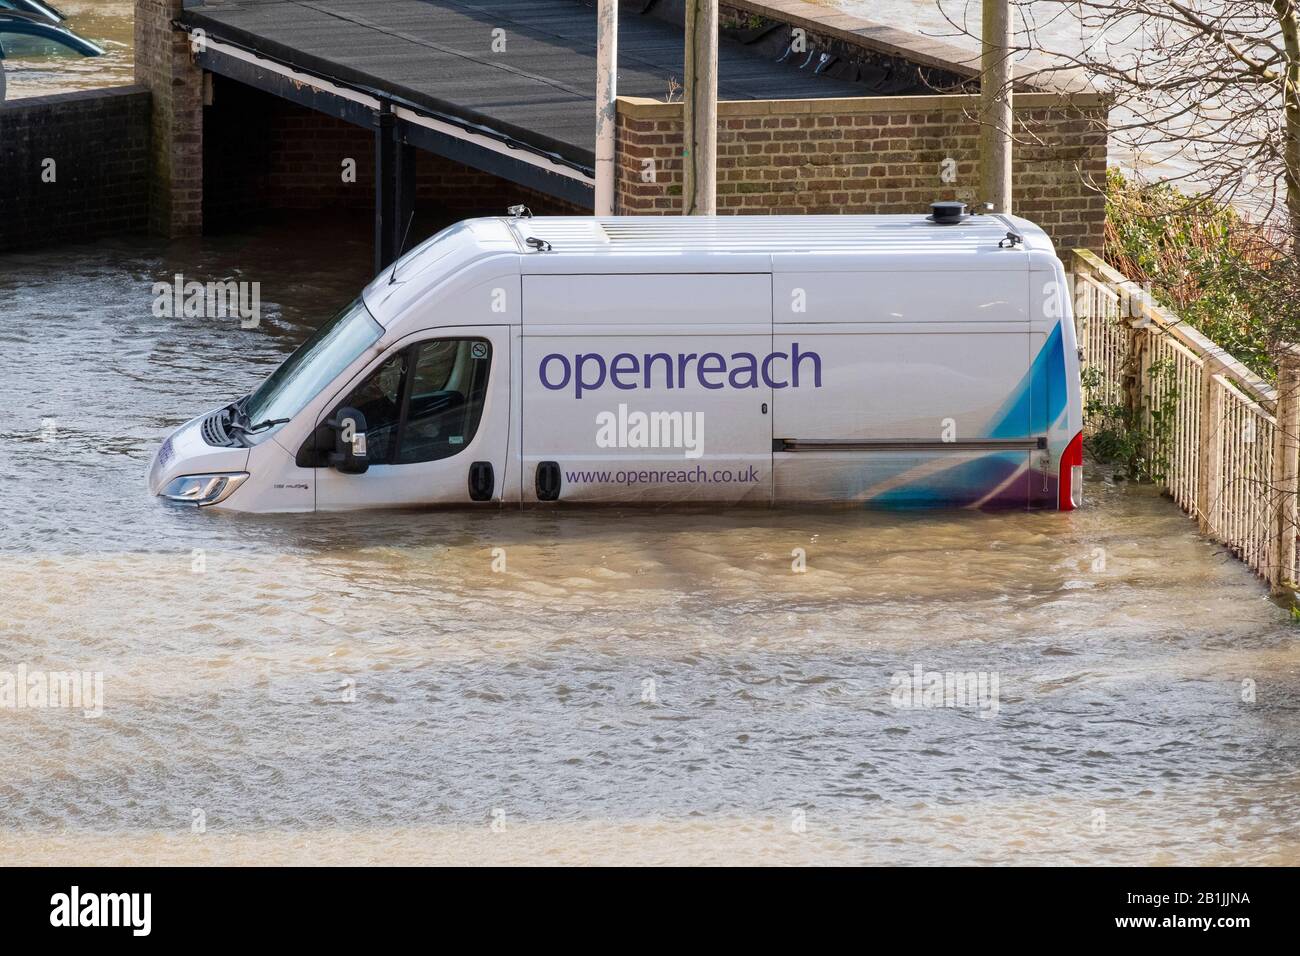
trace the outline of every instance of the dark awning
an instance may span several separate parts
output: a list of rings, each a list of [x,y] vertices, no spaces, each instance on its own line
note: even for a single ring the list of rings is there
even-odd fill
[[[588,168],[594,164],[596,16],[594,3],[577,0],[509,0],[479,3],[451,0],[244,0],[236,5],[212,4],[186,8],[180,20],[192,29],[202,28],[212,39],[233,42],[257,54],[342,83],[383,93],[490,129]],[[726,100],[843,97],[870,94],[861,84],[800,70],[736,39],[725,38],[720,42],[719,97]],[[682,29],[624,6],[620,23],[618,93],[666,100],[674,88],[678,97],[683,75]]]

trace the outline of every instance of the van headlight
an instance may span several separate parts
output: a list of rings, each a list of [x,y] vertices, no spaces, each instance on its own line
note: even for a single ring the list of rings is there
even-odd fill
[[[181,476],[174,479],[161,491],[160,495],[170,501],[200,505],[208,505],[220,502],[226,498],[249,477],[248,473],[222,473]]]

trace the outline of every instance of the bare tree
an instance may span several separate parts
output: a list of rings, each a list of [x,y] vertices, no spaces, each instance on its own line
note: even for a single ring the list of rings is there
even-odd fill
[[[1161,158],[1165,181],[1181,182],[1189,196],[1201,202],[1233,203],[1259,222],[1269,222],[1285,230],[1292,257],[1300,253],[1300,0],[1012,0],[1015,35],[1014,48],[1021,62],[1014,81],[1018,88],[1064,85],[1065,75],[1074,82],[1080,77],[1114,97],[1108,128],[1114,144]],[[944,15],[962,34],[979,39],[979,0],[939,0]]]

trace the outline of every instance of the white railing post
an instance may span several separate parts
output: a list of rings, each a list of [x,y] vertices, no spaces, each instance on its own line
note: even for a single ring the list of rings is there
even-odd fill
[[[1276,421],[1271,483],[1273,549],[1270,555],[1269,582],[1274,593],[1281,593],[1295,586],[1297,529],[1297,481],[1300,471],[1300,345],[1284,345],[1281,350],[1278,362]]]
[[[1199,453],[1196,509],[1199,529],[1204,534],[1215,535],[1216,523],[1213,510],[1222,492],[1222,434],[1224,407],[1224,394],[1216,379],[1219,369],[1209,356],[1204,356],[1201,376]]]

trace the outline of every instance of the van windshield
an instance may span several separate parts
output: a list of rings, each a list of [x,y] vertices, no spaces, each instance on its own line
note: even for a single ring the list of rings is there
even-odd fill
[[[383,330],[359,298],[333,318],[322,325],[251,394],[242,410],[245,421],[252,423],[291,418],[382,335]]]

